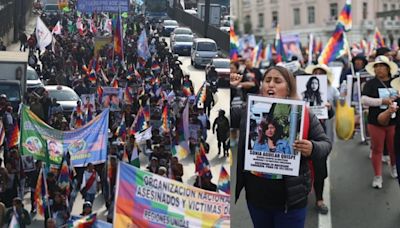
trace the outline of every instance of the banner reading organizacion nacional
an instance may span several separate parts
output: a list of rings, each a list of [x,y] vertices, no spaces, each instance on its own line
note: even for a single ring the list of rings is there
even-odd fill
[[[88,163],[99,164],[105,162],[107,154],[107,141],[108,137],[107,133],[108,127],[109,110],[107,109],[82,128],[72,131],[60,131],[49,126],[38,117],[25,106],[23,106],[21,110],[21,133],[20,142],[22,154],[27,155],[31,155],[36,159],[46,161],[48,158],[51,165],[60,165],[64,153],[69,151],[72,165],[76,167],[85,167]]]
[[[219,227],[230,227],[230,196],[200,189],[157,175],[144,171],[125,163],[121,162],[119,163],[114,214],[114,227]]]

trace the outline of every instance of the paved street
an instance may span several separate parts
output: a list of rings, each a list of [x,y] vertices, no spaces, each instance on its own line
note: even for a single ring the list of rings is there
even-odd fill
[[[212,134],[212,130],[209,130],[207,140],[210,146],[210,151],[207,155],[210,162],[211,170],[213,175],[212,182],[216,184],[218,183],[219,173],[223,164],[225,168],[230,173],[228,158],[217,155],[218,150],[216,137]],[[182,56],[178,58],[183,63],[181,67],[184,73],[189,73],[194,85],[196,93],[197,92],[205,80],[205,73],[204,68],[196,69],[190,65],[190,56]],[[218,110],[222,109],[226,111],[228,119],[229,110],[230,90],[227,88],[220,88],[217,94],[218,98],[218,102],[211,111],[210,121],[212,126],[214,120],[218,115]],[[190,155],[180,162],[184,165],[184,171],[183,182],[193,186],[195,179],[195,171],[194,156]],[[93,211],[97,212],[98,219],[106,220],[107,213],[103,197],[99,192],[93,206]],[[79,215],[82,211],[82,206],[84,202],[80,194],[79,194],[75,202],[72,212],[73,215]],[[37,215],[32,218],[32,223],[31,227],[42,227],[44,219],[42,216]],[[32,17],[28,23],[26,29],[26,33],[29,34],[33,32],[36,25],[36,17]],[[29,212],[30,208],[30,193],[25,195],[24,201],[25,207]],[[140,155],[141,164],[141,168],[145,169],[148,162],[147,156]],[[8,51],[19,51],[19,43],[14,43],[8,47]],[[169,38],[166,38],[167,43],[169,44]]]
[[[324,227],[343,228],[341,227],[388,228],[399,227],[400,221],[400,189],[396,179],[391,178],[388,165],[383,165],[383,187],[381,190],[373,189],[371,185],[373,174],[372,167],[368,156],[369,150],[369,146],[359,144],[360,141],[358,135],[354,139],[346,142],[342,141],[336,142],[330,156],[330,174],[329,172],[331,208],[330,206],[331,225],[319,221],[318,216],[314,208],[315,200],[313,192],[309,195],[308,213],[305,227],[309,228]],[[245,192],[242,191],[241,196],[237,204],[233,204],[234,198],[232,193],[231,216],[231,227],[251,227],[252,225],[245,201]],[[235,180],[236,166],[233,164],[231,172],[232,173],[231,180],[232,187],[234,190]],[[233,156],[233,161],[235,165],[237,157]],[[319,217],[326,219],[323,214]]]

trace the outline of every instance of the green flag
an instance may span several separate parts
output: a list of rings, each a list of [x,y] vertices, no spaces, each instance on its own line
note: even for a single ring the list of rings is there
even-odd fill
[[[136,145],[135,145],[131,155],[130,164],[138,168],[140,168],[140,162],[138,153],[138,149],[137,149]]]

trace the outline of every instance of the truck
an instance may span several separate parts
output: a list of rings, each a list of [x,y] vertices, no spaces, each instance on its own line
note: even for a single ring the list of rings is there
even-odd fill
[[[0,94],[5,94],[7,97],[7,99],[11,104],[15,112],[18,111],[20,103],[23,103],[25,95],[27,92],[27,76],[26,76],[28,61],[28,52],[17,52],[3,51],[0,55]]]
[[[168,17],[167,11],[168,1],[166,0],[145,0],[144,3],[144,7],[145,15],[148,19],[149,21],[154,22],[162,21],[169,18]]]
[[[209,24],[218,27],[220,26],[221,14],[221,5],[217,4],[210,4],[209,20]],[[198,3],[198,7],[197,9],[200,19],[204,21],[205,17],[205,4],[203,3]]]

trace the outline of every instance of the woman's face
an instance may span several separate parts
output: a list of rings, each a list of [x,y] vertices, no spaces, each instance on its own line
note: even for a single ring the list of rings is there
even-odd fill
[[[319,84],[317,79],[313,79],[311,82],[311,88],[313,92],[314,90],[314,92],[318,90]]]
[[[265,133],[268,138],[272,138],[274,135],[276,131],[276,129],[274,125],[272,124],[268,124],[268,126],[265,132]]]
[[[238,70],[235,65],[236,64],[230,64],[230,73],[237,73],[238,71]]]
[[[285,98],[289,96],[289,93],[288,84],[284,78],[278,70],[273,69],[267,73],[264,78],[263,82],[261,86],[261,95],[263,96],[277,98]]]
[[[374,65],[374,70],[377,77],[387,77],[389,74],[389,70],[390,70],[388,66],[385,64],[383,63],[379,63]]]

